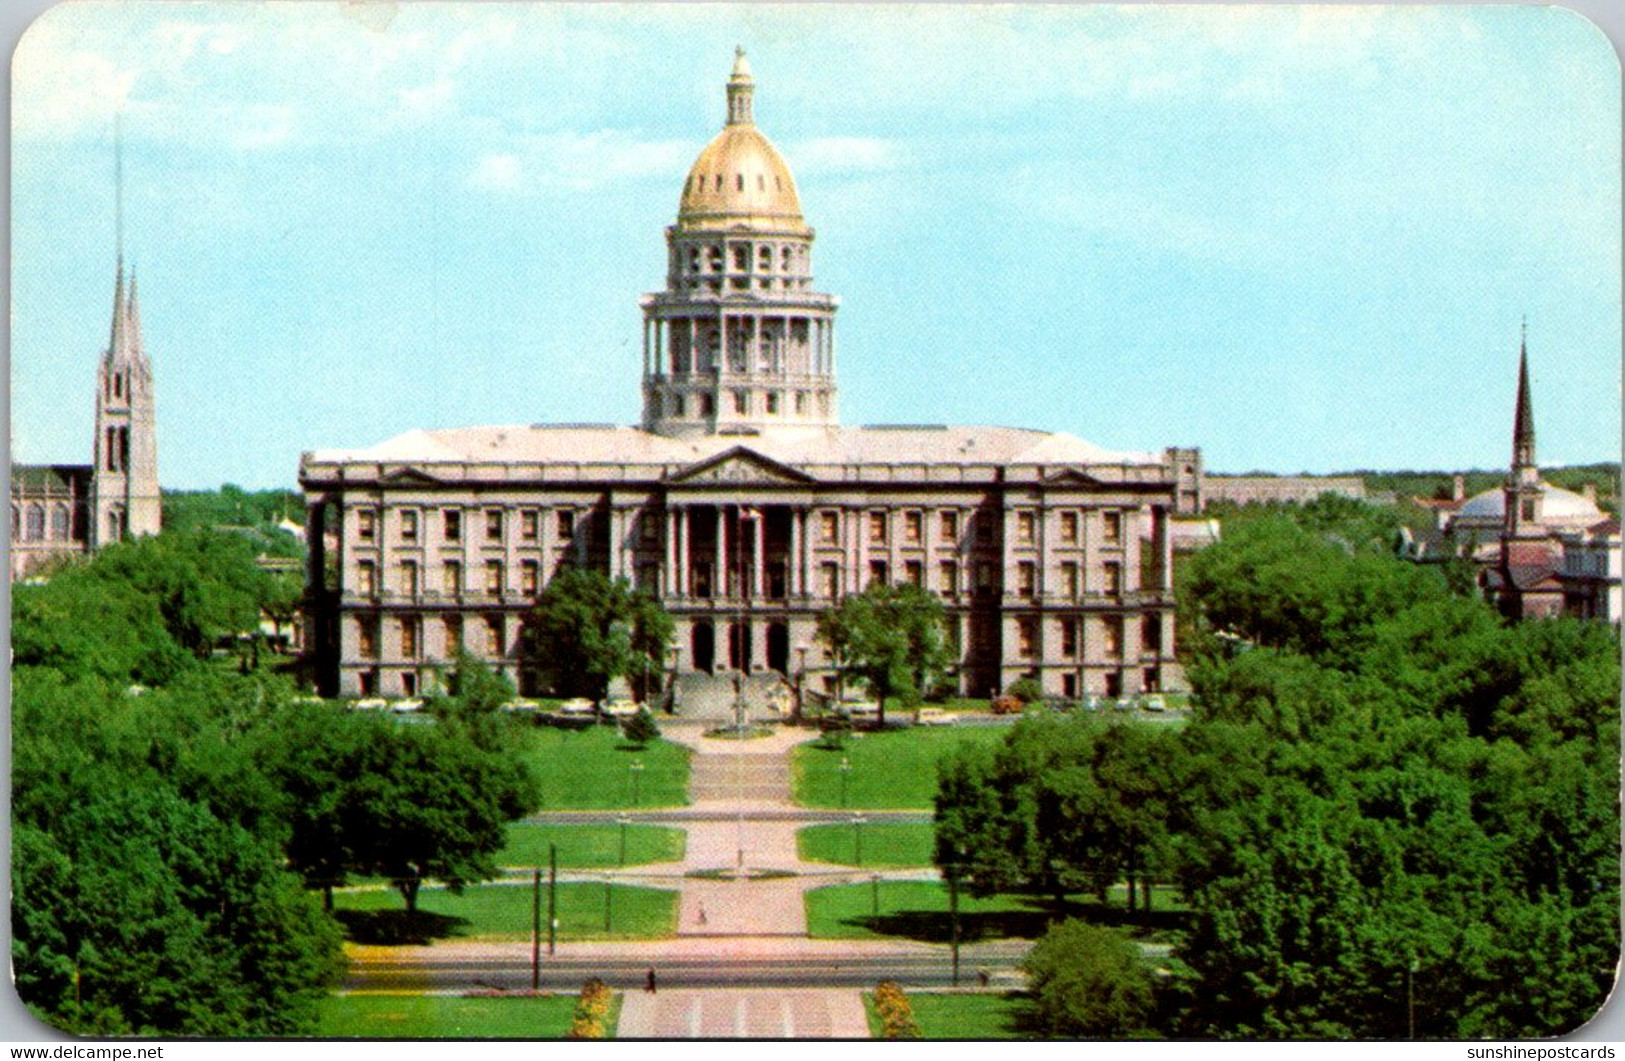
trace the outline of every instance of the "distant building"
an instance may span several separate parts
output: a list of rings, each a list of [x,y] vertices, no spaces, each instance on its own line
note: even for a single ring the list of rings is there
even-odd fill
[[[1480,581],[1488,598],[1506,615],[1515,619],[1548,616],[1564,612],[1567,593],[1561,574],[1565,566],[1565,536],[1585,535],[1606,520],[1593,500],[1542,481],[1536,459],[1535,433],[1526,339],[1520,345],[1519,377],[1514,422],[1512,464],[1505,484],[1497,490],[1485,491],[1463,504],[1448,524],[1446,535],[1468,546],[1482,566]],[[1498,543],[1492,552],[1481,545],[1498,519]],[[1618,552],[1617,530],[1613,547]],[[1617,557],[1610,562],[1617,571]]]
[[[157,471],[155,403],[151,365],[143,344],[136,284],[132,273],[127,294],[122,259],[117,269],[110,339],[98,365],[91,465],[12,465],[11,483],[10,577],[13,581],[28,577],[56,558],[84,554],[131,535],[157,534],[161,526],[161,499]]]
[[[1622,617],[1621,527],[1618,518],[1608,518],[1582,531],[1566,531],[1562,532],[1562,557],[1557,577],[1563,589],[1565,614],[1618,624]]]
[[[1274,503],[1308,503],[1326,493],[1363,501],[1367,496],[1364,482],[1359,476],[1243,476],[1206,474],[1202,480],[1203,504],[1219,501],[1240,505]]]
[[[1112,453],[1068,434],[990,426],[842,426],[837,415],[835,297],[813,289],[812,244],[789,166],[754,123],[752,74],[741,53],[727,84],[727,124],[694,162],[666,239],[665,289],[644,298],[641,426],[566,425],[413,431],[369,448],[305,453],[299,474],[309,508],[311,643],[320,684],[327,695],[414,695],[462,648],[528,684],[516,652],[522,619],[554,574],[570,564],[625,579],[657,596],[677,622],[670,665],[698,690],[710,680],[773,672],[833,686],[835,667],[814,638],[818,615],[871,583],[913,583],[934,592],[947,606],[955,688],[979,696],[1030,675],[1054,695],[1119,694],[1183,686],[1174,645],[1171,519],[1199,508],[1200,452]]]

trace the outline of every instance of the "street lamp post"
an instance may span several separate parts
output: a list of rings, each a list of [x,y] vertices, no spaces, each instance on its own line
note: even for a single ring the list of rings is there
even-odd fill
[[[800,723],[804,708],[804,687],[808,646],[802,644],[797,646],[796,651],[798,662],[796,681],[795,712],[795,722]]]
[[[627,826],[631,823],[629,816],[622,812],[617,818],[617,823],[619,827],[619,866],[624,868],[626,861]]]
[[[840,805],[842,809],[846,809],[848,801],[847,787],[849,774],[851,770],[849,758],[843,757],[839,766],[841,782],[840,787]]]
[[[957,987],[959,982],[961,928],[959,914],[959,882],[965,851],[963,845],[956,847],[956,858],[960,860],[946,866],[949,888],[951,924],[952,986]]]
[[[879,911],[879,887],[881,876],[878,872],[871,875],[872,893],[872,916],[875,921],[878,921]]]
[[[629,766],[629,773],[631,778],[633,791],[633,804],[635,808],[640,805],[641,776],[644,766],[641,760],[634,760]]]
[[[862,828],[864,821],[864,816],[859,813],[852,815],[851,820],[854,829],[855,865],[863,866]]]

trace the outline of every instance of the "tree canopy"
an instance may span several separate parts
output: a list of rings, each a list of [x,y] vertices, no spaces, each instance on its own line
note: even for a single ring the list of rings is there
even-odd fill
[[[523,633],[524,666],[541,688],[562,696],[603,697],[611,680],[624,676],[638,680],[643,697],[650,695],[649,683],[663,672],[665,653],[674,629],[673,621],[654,597],[629,585],[624,579],[613,580],[597,572],[571,567],[551,580],[526,618]]]
[[[851,673],[863,678],[878,701],[880,724],[884,724],[886,699],[899,696],[906,702],[917,701],[942,673],[951,658],[946,636],[945,611],[938,597],[913,584],[890,585],[875,583],[859,594],[847,595],[836,608],[821,613],[818,622],[818,633],[843,677]]]

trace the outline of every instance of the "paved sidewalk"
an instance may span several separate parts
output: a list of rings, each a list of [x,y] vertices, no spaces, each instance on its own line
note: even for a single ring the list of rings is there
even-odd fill
[[[869,1031],[860,992],[848,989],[685,989],[653,993],[631,992],[625,993],[617,1033],[619,1039],[743,1038],[758,1039],[869,1039]]]

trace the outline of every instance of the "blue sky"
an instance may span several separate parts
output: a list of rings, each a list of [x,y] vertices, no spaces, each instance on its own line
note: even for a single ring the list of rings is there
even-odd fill
[[[1214,471],[1500,466],[1508,460],[1520,320],[1527,314],[1541,461],[1552,465],[1620,457],[1620,67],[1606,38],[1577,15],[1545,8],[973,8],[84,3],[53,7],[25,35],[14,58],[12,431],[15,460],[87,462],[95,360],[106,336],[114,268],[113,113],[125,114],[125,255],[139,270],[144,328],[158,378],[161,480],[170,487],[293,485],[302,450],[373,443],[411,428],[551,421],[634,422],[638,415],[639,295],[663,284],[664,240],[689,163],[723,121],[723,86],[736,42],[747,47],[757,79],[756,119],[790,161],[812,226],[818,287],[842,297],[838,328],[843,421],[999,423],[1068,431],[1114,449],[1199,444]]]

